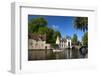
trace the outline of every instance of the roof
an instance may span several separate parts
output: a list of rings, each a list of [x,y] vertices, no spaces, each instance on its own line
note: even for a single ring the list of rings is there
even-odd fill
[[[28,38],[31,39],[33,39],[37,41],[41,40],[42,41],[46,41],[46,35],[36,34],[28,34]]]
[[[67,39],[66,38],[62,38],[61,37],[60,42],[67,42]]]

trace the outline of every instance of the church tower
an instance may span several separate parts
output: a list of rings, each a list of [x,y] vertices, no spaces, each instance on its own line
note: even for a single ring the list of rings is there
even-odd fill
[[[60,40],[59,36],[57,36],[56,43],[56,44],[60,44]]]

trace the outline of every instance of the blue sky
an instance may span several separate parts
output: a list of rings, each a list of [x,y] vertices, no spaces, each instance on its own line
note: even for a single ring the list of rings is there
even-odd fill
[[[76,30],[73,26],[73,19],[76,17],[66,16],[41,16],[43,17],[48,21],[48,27],[55,29],[53,30],[58,30],[61,34],[62,37],[65,37],[66,35],[71,37],[74,35],[72,34],[77,34],[79,42],[80,40],[81,42],[82,37],[84,33],[85,32],[79,31],[81,30]],[[37,15],[28,15],[28,21],[34,18],[36,18],[41,17]]]

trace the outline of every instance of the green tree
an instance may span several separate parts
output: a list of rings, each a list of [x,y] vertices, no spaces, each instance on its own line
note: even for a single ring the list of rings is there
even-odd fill
[[[53,38],[54,30],[50,28],[49,27],[46,35],[47,39],[47,43],[54,43],[53,40]]]
[[[84,32],[88,30],[88,17],[75,17],[74,22],[74,26],[75,28],[83,31]]]
[[[48,22],[46,21],[47,20],[41,17],[38,18],[33,18],[30,22],[29,20],[28,27],[28,33],[35,34],[46,34],[46,42],[48,43],[55,44],[55,43],[57,36],[61,37],[61,35],[59,31],[55,31],[54,29],[50,28],[47,26]]]
[[[77,35],[75,33],[72,38],[72,44],[75,44],[73,45],[77,44],[78,39],[77,41]]]
[[[88,32],[84,33],[84,34],[82,38],[83,45],[88,46]]]
[[[36,33],[41,34],[47,34],[48,28],[46,27],[39,27],[38,30],[38,32]]]
[[[47,21],[42,17],[37,17],[39,18],[35,18],[29,21],[28,26],[28,32],[31,33],[38,32],[39,27],[43,27],[47,26]]]

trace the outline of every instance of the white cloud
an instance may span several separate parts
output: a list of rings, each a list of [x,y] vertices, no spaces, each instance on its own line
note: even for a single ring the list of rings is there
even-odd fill
[[[56,25],[52,25],[53,29],[57,30],[57,29],[60,27]]]

